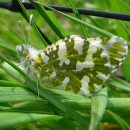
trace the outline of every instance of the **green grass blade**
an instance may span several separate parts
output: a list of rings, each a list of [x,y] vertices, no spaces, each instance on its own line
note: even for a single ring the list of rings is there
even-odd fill
[[[9,81],[0,80],[0,86],[4,86],[17,87],[15,86],[20,87],[25,87],[23,84],[15,82]]]
[[[9,52],[10,53],[11,53],[17,57],[17,55],[16,50],[14,46],[1,39],[0,40],[0,48],[2,48]]]
[[[24,72],[16,65],[14,64],[8,59],[3,55],[0,53],[0,58],[6,62],[16,70],[24,76],[26,76]]]
[[[46,117],[47,115],[28,113],[23,113],[9,112],[0,112],[0,118],[1,116],[0,121],[0,128],[6,128],[11,127],[15,125],[18,125],[22,123],[22,124],[25,123],[26,123],[37,120],[37,119]],[[49,118],[49,115],[48,116]]]
[[[107,108],[110,109],[114,109],[114,108],[118,109],[125,108],[129,108],[130,106],[130,98],[109,98],[108,101]]]
[[[54,115],[44,114],[28,113],[11,112],[0,112],[0,128],[7,128],[12,127],[16,125],[25,124],[31,122],[38,121],[42,123],[55,129],[60,130],[62,127],[62,130],[66,130],[66,129],[65,125],[69,126],[66,128],[73,130],[75,130],[76,126],[74,123],[68,119],[65,118],[60,116]],[[83,128],[80,130],[84,130]],[[77,127],[82,128],[78,126],[77,126]]]
[[[71,6],[74,13],[76,17],[76,18],[81,20],[80,15],[76,7],[74,0],[69,0]],[[89,35],[86,29],[83,25],[80,25],[82,30],[83,31],[86,38],[90,36]]]
[[[64,27],[60,22],[55,15],[56,14],[52,14],[54,13],[49,11],[48,14],[53,20],[53,22],[57,25],[60,30],[64,35],[64,36],[68,36],[67,31],[66,27],[65,29]]]
[[[109,80],[105,83],[110,84],[117,87],[125,90],[130,91],[130,83],[127,82],[114,76],[112,76],[110,77],[114,80]]]
[[[91,121],[89,130],[96,130],[101,120],[107,105],[107,89],[105,88],[103,89],[101,90],[103,91],[101,91],[97,94],[91,97]]]
[[[66,118],[60,117],[56,116],[58,117],[54,116],[56,117],[48,118],[45,120],[43,119],[37,120],[47,125],[50,124],[48,125],[55,129],[58,130],[86,130],[80,126],[73,123],[73,122]]]
[[[62,34],[61,29],[60,31],[57,25],[56,25],[47,13],[43,6],[40,5],[35,3],[33,0],[30,0],[30,1],[32,4],[37,10],[43,18],[48,24],[52,29],[58,36],[60,38],[64,38],[65,37],[63,33]]]
[[[0,92],[1,90],[0,97],[0,102],[4,102],[21,101],[38,101],[37,98],[37,94],[36,94],[32,92],[28,89],[27,88],[15,87],[0,87]],[[90,99],[85,100],[85,97],[84,97],[80,99],[78,99],[79,95],[78,95],[74,97],[74,94],[73,94],[59,90],[58,93],[56,89],[55,91],[53,90],[48,90],[53,97],[55,97],[60,100],[64,100],[64,104],[66,104],[70,107],[76,110],[81,110],[90,109]],[[110,109],[120,109],[129,108],[130,106],[130,99],[128,98],[108,98],[107,108]],[[51,110],[47,107],[46,105],[48,111],[48,109]],[[42,100],[41,97],[40,100]],[[18,96],[19,94],[19,98]],[[9,95],[11,96],[8,96]],[[40,104],[39,105],[40,107]]]
[[[40,4],[47,8],[49,8],[49,9],[58,13],[64,16],[69,19],[73,20],[73,21],[78,23],[96,32],[103,35],[109,36],[113,36],[114,34],[111,33],[99,28],[86,23],[78,19],[64,13],[56,10],[46,5],[44,5],[35,1],[35,3]]]
[[[10,87],[0,87],[1,92],[0,95],[0,99],[1,97],[0,102],[11,102],[26,101],[33,101],[37,100],[37,95],[32,92],[28,89],[24,87],[25,88],[18,87],[14,87],[8,86]],[[14,86],[16,86],[15,84]],[[8,96],[9,95],[11,96]]]
[[[130,34],[122,22],[119,20],[119,22],[128,35],[128,36],[130,40]]]
[[[128,81],[129,83],[130,79],[130,69],[127,68],[129,68],[130,58],[130,48],[129,50],[125,60],[123,64],[123,69],[124,67],[123,71],[124,69],[124,74],[127,82]]]
[[[113,112],[109,110],[106,111],[121,125],[122,126],[124,130],[129,130],[130,128],[129,124],[122,118]]]

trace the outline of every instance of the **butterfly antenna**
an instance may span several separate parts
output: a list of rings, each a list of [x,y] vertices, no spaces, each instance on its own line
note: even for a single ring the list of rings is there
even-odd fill
[[[27,40],[26,38],[23,30],[21,21],[18,21],[18,24],[21,29],[22,34],[24,38],[24,41],[26,44]]]
[[[30,26],[32,21],[33,15],[31,13],[29,21],[29,27],[28,38],[27,43],[29,43],[30,37]]]

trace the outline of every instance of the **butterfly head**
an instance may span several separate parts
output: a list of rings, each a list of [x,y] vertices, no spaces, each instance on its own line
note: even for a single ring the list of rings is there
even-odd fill
[[[16,50],[19,56],[19,57],[23,59],[23,58],[27,58],[29,55],[29,49],[30,47],[28,45],[24,44],[20,45],[18,45],[16,46]]]
[[[33,65],[34,61],[34,57],[38,52],[39,51],[27,44],[21,44],[23,45],[18,45],[16,46],[16,50],[19,56],[21,63],[20,61],[21,66],[26,68],[27,67],[31,67],[29,66]]]

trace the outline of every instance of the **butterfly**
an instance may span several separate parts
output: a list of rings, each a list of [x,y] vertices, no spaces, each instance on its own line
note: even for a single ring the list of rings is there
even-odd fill
[[[105,37],[87,38],[83,38],[77,35],[72,35],[59,40],[55,43],[45,48],[38,50],[27,44],[18,45],[16,46],[16,50],[20,58],[20,65],[24,68],[25,72],[31,79],[38,80],[45,86],[58,89],[61,89],[74,92],[75,93],[87,96],[89,96],[99,91],[100,88],[111,75],[123,62],[127,54],[128,50],[127,42],[123,39],[122,38],[117,36]]]

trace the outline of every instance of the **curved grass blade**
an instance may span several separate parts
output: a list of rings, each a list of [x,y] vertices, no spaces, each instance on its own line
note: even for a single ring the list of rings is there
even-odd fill
[[[43,4],[36,1],[34,1],[35,3],[40,4],[47,8],[49,8],[49,9],[58,13],[66,17],[71,20],[73,20],[73,21],[78,23],[96,32],[103,35],[109,36],[113,36],[114,34],[111,33],[99,28],[89,24],[85,22],[73,17],[62,12],[56,10],[48,6]]]
[[[1,80],[0,81],[0,86],[4,86],[17,87],[25,87],[23,84],[9,81]]]
[[[91,97],[91,121],[89,130],[96,130],[101,120],[107,105],[107,91],[106,86],[103,90],[102,88],[102,91],[101,91],[97,94]]]
[[[64,38],[64,35],[58,27],[53,21],[47,13],[43,6],[40,5],[35,3],[33,0],[30,0],[30,1],[35,8],[36,8],[39,13],[48,24],[52,29],[58,36],[60,38]],[[38,1],[40,0],[36,0]]]
[[[12,127],[16,125],[26,124],[27,123],[36,121],[40,122],[57,130],[61,130],[62,127],[62,130],[66,130],[66,125],[67,127],[67,129],[76,130],[74,129],[86,130],[81,127],[75,124],[70,120],[66,118],[60,116],[54,115],[44,114],[28,113],[12,112],[0,112],[0,128],[7,128]]]
[[[106,111],[121,125],[122,126],[124,130],[129,130],[130,128],[129,124],[122,118],[115,113],[109,110]]]
[[[70,3],[73,11],[76,17],[76,18],[81,20],[80,15],[76,7],[74,0],[69,0]],[[84,33],[85,37],[88,38],[89,36],[89,35],[86,29],[83,25],[79,24],[81,28]]]
[[[0,48],[2,48],[11,53],[15,56],[17,57],[16,50],[14,46],[10,44],[9,44],[5,41],[1,39],[0,40]]]
[[[125,90],[130,91],[130,83],[129,83],[124,80],[118,78],[114,76],[111,76],[111,79],[113,80],[109,80],[105,83],[110,84],[117,87]]]

